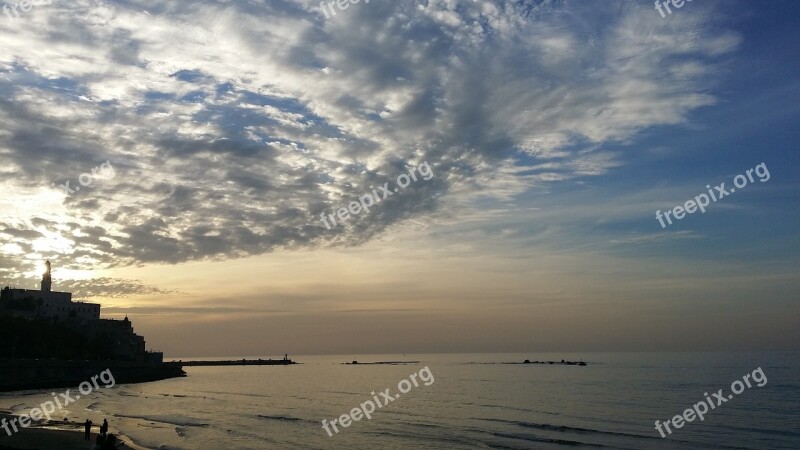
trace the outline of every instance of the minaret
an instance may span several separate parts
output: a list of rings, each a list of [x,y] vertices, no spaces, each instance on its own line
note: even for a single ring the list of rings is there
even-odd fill
[[[46,269],[45,273],[43,275],[41,283],[41,291],[46,292],[51,292],[51,282],[52,284],[51,275],[51,264],[48,259],[45,263]]]

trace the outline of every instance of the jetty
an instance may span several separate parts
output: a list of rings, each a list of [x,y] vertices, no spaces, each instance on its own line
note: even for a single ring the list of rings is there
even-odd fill
[[[264,359],[250,360],[246,359],[236,360],[207,360],[185,361],[176,361],[186,368],[187,367],[215,366],[255,366],[278,365],[293,365],[298,363],[288,358],[286,354],[283,359],[278,360],[268,359]]]
[[[587,366],[587,363],[581,360],[579,361],[570,361],[562,359],[561,361],[532,361],[527,359],[522,362],[472,362],[467,364],[495,365],[556,365],[579,366]]]
[[[508,364],[537,364],[560,365],[569,365],[586,366],[588,363],[581,361],[567,361],[562,359],[560,362],[556,361],[531,361],[526,359],[521,363],[505,363]]]

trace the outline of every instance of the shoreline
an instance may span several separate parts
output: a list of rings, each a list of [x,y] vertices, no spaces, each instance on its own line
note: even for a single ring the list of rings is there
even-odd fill
[[[70,421],[65,422],[43,421],[26,428],[18,427],[19,431],[9,436],[5,430],[0,427],[0,450],[50,450],[54,449],[65,450],[85,450],[93,444],[98,432],[99,425],[95,424],[92,428],[92,437],[90,441],[84,440],[84,424]],[[109,434],[115,434],[119,443],[117,450],[152,450],[135,444],[128,436],[119,433],[115,428],[110,428]],[[0,411],[0,419],[10,420],[17,416],[8,411]]]

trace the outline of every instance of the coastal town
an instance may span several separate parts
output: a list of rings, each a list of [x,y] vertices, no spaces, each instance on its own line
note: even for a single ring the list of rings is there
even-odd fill
[[[46,261],[39,290],[4,287],[0,292],[0,337],[8,344],[0,347],[0,391],[69,386],[102,369],[112,368],[119,382],[143,382],[185,376],[180,363],[163,363],[163,353],[146,350],[146,338],[135,333],[132,322],[127,316],[121,320],[101,318],[101,304],[73,301],[71,292],[52,291],[52,267],[50,261]]]

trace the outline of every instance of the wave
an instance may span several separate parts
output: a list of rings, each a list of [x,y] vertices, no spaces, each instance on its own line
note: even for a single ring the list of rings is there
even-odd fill
[[[594,429],[574,427],[554,425],[523,422],[513,422],[516,424],[523,427],[556,432],[569,432],[579,434],[600,434],[614,436],[618,436],[653,439],[660,439],[659,437],[642,435],[638,434],[600,430]]]
[[[391,430],[386,429],[382,430],[368,430],[364,431],[365,434],[375,436],[385,440],[391,438],[401,440],[407,440],[427,443],[427,448],[437,448],[432,445],[435,443],[440,443],[447,444],[451,446],[474,447],[476,442],[474,438],[448,435],[442,435],[438,436],[427,433],[422,434],[410,432],[410,430]],[[486,445],[483,441],[481,444]],[[498,447],[501,448],[508,448],[506,447]]]
[[[526,441],[531,442],[546,443],[560,445],[573,446],[590,447],[609,448],[606,445],[589,443],[569,440],[544,438],[531,435],[512,433],[502,433],[496,432],[492,435],[499,437]]]
[[[271,394],[262,394],[250,392],[243,392],[221,391],[208,391],[203,391],[203,393],[210,394],[215,394],[227,396],[239,396],[248,397],[271,398],[275,396]],[[206,396],[191,396],[197,398],[206,398]]]
[[[141,416],[116,414],[115,417],[143,420],[150,422],[155,422],[180,427],[198,427],[205,428],[210,427],[210,424],[206,423],[191,421],[191,419],[183,419],[174,417],[152,416]]]
[[[135,394],[125,391],[121,391],[117,393],[118,396],[131,397],[141,397],[141,394]]]
[[[546,431],[565,433],[586,434],[595,434],[613,436],[620,436],[634,438],[661,439],[657,437],[631,433],[599,430],[597,429],[585,428],[546,424],[542,423],[535,423],[519,421],[514,421],[498,419],[481,419],[479,418],[475,420],[480,420],[494,422],[499,422],[518,426]]]
[[[98,409],[96,409],[98,406],[100,402],[93,402],[88,405],[87,405],[85,409],[89,411],[97,412],[98,413],[102,413],[102,411]]]
[[[570,433],[578,435],[595,436],[612,436],[633,439],[663,440],[660,437],[631,433],[608,431],[586,428],[517,421],[512,421],[497,419],[476,419],[487,421],[500,422],[527,428],[556,433]],[[507,435],[503,433],[491,433],[500,437],[508,437],[516,439],[531,440],[538,442],[544,442],[562,445],[576,445],[602,447],[608,447],[604,445],[586,443],[561,439],[554,439],[542,438],[530,435],[511,434]],[[728,446],[719,446],[716,448],[722,448],[746,450],[753,450],[748,447]],[[676,442],[686,444],[699,445],[696,442],[678,439],[670,439]]]
[[[277,421],[290,422],[297,422],[312,423],[316,424],[319,423],[315,420],[311,420],[293,417],[288,416],[276,415],[265,415],[259,414],[256,416],[260,419]]]
[[[20,404],[16,404],[9,407],[9,411],[13,413],[15,413],[18,411],[23,411],[27,409],[29,410],[29,409],[25,403],[18,403]]]

